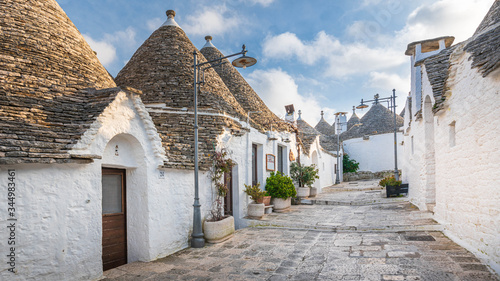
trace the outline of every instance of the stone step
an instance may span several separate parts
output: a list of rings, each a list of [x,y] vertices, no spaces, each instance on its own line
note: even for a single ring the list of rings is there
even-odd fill
[[[442,225],[436,224],[412,225],[397,225],[375,226],[356,226],[328,225],[328,223],[319,223],[315,225],[309,225],[286,222],[267,221],[257,220],[247,220],[248,227],[265,228],[274,228],[296,230],[296,229],[341,232],[389,232],[412,231],[443,231],[444,229]]]
[[[399,197],[395,198],[386,198],[374,199],[354,201],[339,201],[319,199],[301,199],[301,204],[308,205],[331,205],[354,206],[368,205],[381,204],[390,204],[394,203],[407,202],[409,201],[407,197]]]

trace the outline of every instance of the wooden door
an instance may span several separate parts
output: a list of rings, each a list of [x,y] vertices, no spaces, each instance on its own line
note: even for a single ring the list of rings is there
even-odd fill
[[[258,167],[257,154],[258,148],[256,144],[252,144],[252,185],[256,185],[258,182]]]
[[[228,191],[227,192],[225,197],[224,198],[224,214],[227,215],[233,215],[233,205],[232,200],[233,196],[232,187],[232,172],[230,172],[224,174],[224,183]]]
[[[127,243],[126,220],[126,203],[125,199],[126,191],[125,187],[126,185],[125,170],[119,169],[114,169],[102,168],[102,227],[103,231],[102,240],[102,246],[103,250],[102,254],[103,266],[103,270],[114,268],[127,263]]]

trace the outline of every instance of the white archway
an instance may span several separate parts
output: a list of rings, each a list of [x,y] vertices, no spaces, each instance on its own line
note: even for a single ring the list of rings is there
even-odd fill
[[[103,168],[117,168],[126,170],[126,187],[127,251],[128,263],[141,260],[148,260],[149,255],[148,251],[149,247],[148,200],[147,175],[147,164],[145,160],[145,153],[139,141],[133,136],[129,134],[118,134],[111,139],[107,144],[103,152],[102,165]]]

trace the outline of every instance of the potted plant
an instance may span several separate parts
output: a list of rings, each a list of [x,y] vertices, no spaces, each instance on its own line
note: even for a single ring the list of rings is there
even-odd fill
[[[255,201],[258,203],[262,203],[266,206],[270,206],[271,204],[271,198],[272,198],[267,191],[263,191],[265,192],[263,197]]]
[[[313,164],[309,166],[303,165],[297,162],[293,162],[290,167],[290,175],[293,180],[298,184],[297,192],[299,198],[304,198],[309,196],[314,197],[317,193],[317,189],[312,186],[315,180],[319,178],[318,174],[319,172],[315,165]]]
[[[248,206],[248,217],[253,218],[259,219],[263,217],[265,212],[265,204],[261,202],[260,204],[258,201],[262,201],[262,199],[266,193],[266,191],[261,190],[259,186],[260,186],[260,182],[255,185],[246,185],[245,183],[245,188],[244,192],[253,200]]]
[[[212,209],[210,213],[210,217],[204,221],[203,227],[205,239],[210,243],[219,243],[231,238],[235,230],[234,223],[234,217],[224,214],[224,198],[228,191],[227,186],[225,186],[223,179],[225,173],[229,173],[234,165],[234,163],[228,156],[225,150],[220,151],[216,151],[213,156],[213,165],[211,171],[211,177],[215,198],[212,205]]]
[[[280,173],[271,172],[270,176],[266,180],[266,190],[272,197],[274,207],[274,211],[279,212],[283,212],[291,206],[291,197],[296,197],[296,191],[291,178]]]
[[[402,184],[402,181],[397,181],[394,176],[394,175],[383,178],[384,179],[380,180],[379,185],[385,187],[386,189],[386,196],[388,197],[395,196],[399,196],[401,193],[408,194],[408,184]]]

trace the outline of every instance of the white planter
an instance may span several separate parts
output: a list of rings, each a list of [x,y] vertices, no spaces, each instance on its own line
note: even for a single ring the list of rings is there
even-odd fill
[[[290,197],[286,199],[276,198],[274,198],[272,199],[274,207],[273,207],[275,212],[283,212],[290,208],[291,204],[291,197]]]
[[[305,198],[309,196],[310,194],[310,188],[308,187],[298,187],[297,190],[297,196],[300,198]]]
[[[248,212],[247,210],[248,217],[255,219],[259,219],[263,217],[265,212],[265,205],[262,203],[250,203],[248,206]]]
[[[209,243],[219,243],[230,239],[235,231],[234,221],[234,217],[230,216],[220,221],[212,222],[205,220],[203,225],[204,233],[205,240]]]
[[[317,188],[313,187],[312,188],[311,186],[310,191],[309,197],[315,197],[317,194]]]

